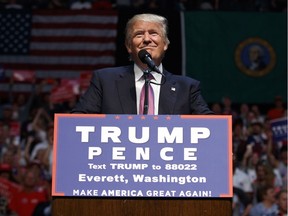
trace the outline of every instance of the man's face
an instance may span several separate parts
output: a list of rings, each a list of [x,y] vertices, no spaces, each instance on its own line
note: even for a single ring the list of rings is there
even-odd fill
[[[266,174],[265,169],[263,166],[258,166],[256,170],[257,177],[259,180],[263,180],[264,179]]]
[[[161,62],[165,52],[167,50],[168,46],[165,41],[165,39],[160,29],[160,25],[156,23],[140,21],[138,21],[134,23],[132,31],[131,30],[132,35],[131,39],[130,44],[126,44],[126,46],[128,53],[132,55],[131,56],[133,60],[136,64],[142,68],[147,68],[147,66],[141,62],[141,61],[138,57],[138,52],[142,49],[146,49],[150,54],[152,58],[156,65],[159,65]]]
[[[283,212],[287,213],[287,192],[282,192],[284,193],[281,193],[278,201],[278,205]]]
[[[267,190],[266,195],[263,196],[265,196],[265,200],[268,200],[273,203],[273,202],[277,201],[275,199],[275,192],[273,188],[271,188]]]

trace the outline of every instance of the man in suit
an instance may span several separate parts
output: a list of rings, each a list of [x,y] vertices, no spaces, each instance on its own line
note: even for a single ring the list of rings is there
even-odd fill
[[[131,18],[126,25],[126,33],[125,44],[131,59],[134,63],[133,65],[102,69],[94,71],[90,85],[71,113],[92,113],[115,114],[142,114],[139,107],[141,91],[145,81],[143,78],[143,72],[150,69],[146,63],[138,57],[139,51],[145,49],[148,53],[155,64],[157,70],[149,72],[153,77],[150,83],[152,88],[154,100],[153,113],[147,113],[151,114],[214,114],[208,107],[201,94],[200,87],[200,82],[194,79],[187,77],[175,75],[165,70],[162,64],[162,60],[170,42],[167,35],[168,28],[166,18],[153,14],[138,14]]]

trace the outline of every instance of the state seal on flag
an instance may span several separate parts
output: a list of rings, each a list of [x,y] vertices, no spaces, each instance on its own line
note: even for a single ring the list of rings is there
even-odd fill
[[[249,38],[239,43],[235,51],[235,61],[236,65],[239,69],[239,70],[247,75],[255,77],[260,77],[265,75],[272,71],[275,66],[276,62],[276,55],[274,50],[272,46],[266,40],[256,37],[252,37],[254,38]]]

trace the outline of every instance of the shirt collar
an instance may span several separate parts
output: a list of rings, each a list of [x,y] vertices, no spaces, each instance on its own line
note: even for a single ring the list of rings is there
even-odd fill
[[[141,70],[137,64],[134,64],[134,71],[135,77],[135,81],[139,81],[143,75],[143,71]],[[162,75],[156,72],[152,71],[151,73],[155,79],[157,83],[161,83],[161,81]],[[162,62],[158,67],[158,68],[163,74],[163,69]]]

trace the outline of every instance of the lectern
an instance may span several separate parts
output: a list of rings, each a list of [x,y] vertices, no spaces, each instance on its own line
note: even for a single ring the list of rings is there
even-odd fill
[[[231,116],[180,116],[170,116],[160,115],[156,116],[124,115],[55,114],[53,162],[52,197],[53,195],[52,208],[53,216],[79,216],[101,215],[118,216],[174,216],[199,215],[232,216],[232,121]]]
[[[54,198],[52,208],[53,206],[53,216],[79,216],[77,215],[84,216],[205,216],[232,216],[232,203],[230,198],[218,199],[213,198],[205,199],[163,199],[159,200],[155,199],[108,199],[86,198],[83,199],[79,198]]]

